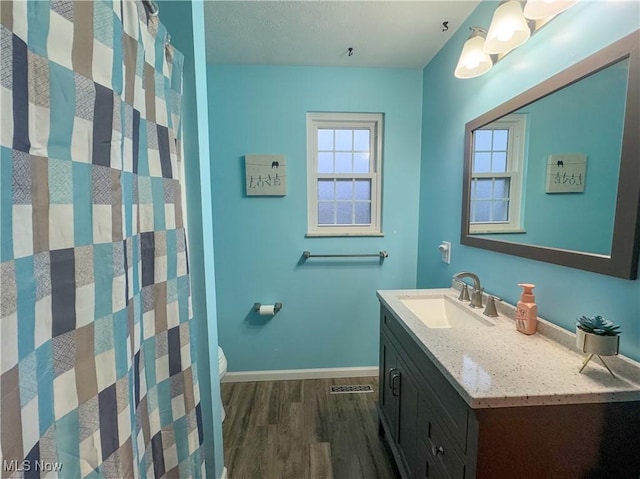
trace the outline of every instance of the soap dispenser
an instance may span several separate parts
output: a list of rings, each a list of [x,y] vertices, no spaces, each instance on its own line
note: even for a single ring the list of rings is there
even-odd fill
[[[537,328],[537,306],[535,302],[535,297],[533,293],[534,284],[517,284],[524,289],[523,290],[520,300],[517,304],[516,315],[516,329],[524,334],[531,335],[535,333]]]

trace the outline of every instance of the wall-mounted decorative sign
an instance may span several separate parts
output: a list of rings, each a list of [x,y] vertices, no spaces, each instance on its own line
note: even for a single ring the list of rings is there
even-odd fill
[[[246,191],[248,196],[286,196],[286,166],[285,157],[281,155],[245,155],[246,184]]]
[[[587,158],[585,154],[558,154],[548,156],[547,167],[546,186],[545,193],[579,193],[584,192]]]

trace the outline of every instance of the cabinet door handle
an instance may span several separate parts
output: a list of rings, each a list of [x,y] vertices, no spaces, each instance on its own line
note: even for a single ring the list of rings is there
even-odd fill
[[[392,388],[392,373],[398,370],[395,368],[390,368],[388,371],[388,373],[387,384],[390,389]]]
[[[444,454],[444,450],[442,446],[438,446],[432,445],[431,448],[431,452],[433,456],[437,456],[441,454]]]
[[[425,479],[429,479],[429,462],[428,459],[425,463]]]
[[[399,392],[396,388],[396,379],[400,379],[401,374],[397,369],[396,371],[391,379],[392,391],[392,395],[396,397],[399,397],[400,393]]]

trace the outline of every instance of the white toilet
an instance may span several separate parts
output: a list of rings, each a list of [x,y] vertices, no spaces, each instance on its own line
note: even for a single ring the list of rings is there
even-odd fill
[[[218,346],[219,373],[219,378],[221,381],[227,371],[227,360],[225,356],[222,347]],[[222,397],[220,401],[221,407],[221,413],[222,421],[224,421],[226,415],[225,412],[224,407],[222,403]]]

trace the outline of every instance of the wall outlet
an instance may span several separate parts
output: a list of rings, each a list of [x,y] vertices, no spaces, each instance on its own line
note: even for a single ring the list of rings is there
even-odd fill
[[[439,244],[438,249],[441,255],[441,260],[443,263],[450,264],[451,250],[451,243],[447,241],[442,241],[440,245]]]

